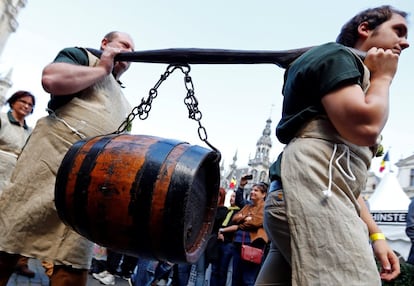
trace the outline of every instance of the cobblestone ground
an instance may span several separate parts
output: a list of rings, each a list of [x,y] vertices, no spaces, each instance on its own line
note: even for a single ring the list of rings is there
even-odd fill
[[[7,285],[8,286],[49,286],[49,279],[45,274],[40,262],[34,259],[29,259],[29,268],[37,273],[34,278],[28,278],[24,276],[13,274]],[[102,284],[90,275],[88,275],[88,281],[87,286],[102,286]],[[120,286],[128,286],[128,282],[120,278],[116,278],[116,282],[115,285]]]

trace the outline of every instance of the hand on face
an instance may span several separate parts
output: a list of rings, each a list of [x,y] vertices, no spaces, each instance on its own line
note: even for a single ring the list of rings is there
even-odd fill
[[[133,50],[131,49],[121,48],[116,46],[112,46],[110,45],[114,42],[110,42],[104,51],[107,50],[111,53],[113,64],[113,73],[116,77],[117,79],[129,68],[130,64],[130,62],[119,61],[115,61],[113,60],[116,55],[123,52],[130,52]]]
[[[371,73],[371,80],[375,78],[385,77],[392,80],[395,75],[398,66],[399,54],[395,53],[390,49],[386,49],[373,47],[368,51],[364,62],[366,66],[367,66]]]
[[[367,50],[367,56],[364,62],[371,72],[371,79],[383,78],[384,77],[392,80],[396,72],[398,64],[399,56],[403,50],[409,47],[409,44],[407,40],[407,33],[408,31],[406,19],[400,15],[394,14],[389,20],[384,22],[375,29],[370,29],[367,27],[367,23],[361,24],[360,31],[365,38],[364,42],[361,47],[363,50]]]
[[[132,52],[134,49],[134,45],[131,37],[127,34],[119,32],[116,37],[109,41],[105,38],[102,42],[102,46],[103,52],[101,56],[101,61],[104,61],[103,65],[104,64],[108,71],[113,73],[117,80],[122,74],[129,68],[130,64],[129,62],[115,62],[114,64],[114,59],[117,54],[124,52]]]

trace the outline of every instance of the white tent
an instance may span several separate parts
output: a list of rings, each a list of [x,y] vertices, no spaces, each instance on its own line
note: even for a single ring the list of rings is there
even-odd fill
[[[407,259],[411,244],[410,239],[405,235],[406,218],[408,207],[410,203],[410,199],[402,189],[394,173],[390,172],[384,175],[374,192],[368,200],[370,211],[373,217],[385,235],[389,244],[393,250],[397,252],[405,259]]]

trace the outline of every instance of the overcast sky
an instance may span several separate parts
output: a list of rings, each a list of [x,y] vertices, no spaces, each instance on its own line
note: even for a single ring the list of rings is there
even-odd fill
[[[35,112],[28,119],[33,126],[37,118],[44,115],[49,95],[44,92],[40,83],[41,71],[45,65],[52,61],[60,49],[69,46],[78,46],[98,48],[103,35],[112,30],[120,30],[130,33],[134,38],[137,50],[176,48],[209,48],[247,50],[281,50],[312,46],[335,40],[342,25],[357,12],[366,8],[385,4],[389,4],[412,14],[414,10],[414,0],[388,1],[349,0],[345,1],[274,1],[212,0],[208,1],[184,0],[167,1],[117,0],[45,0],[37,1],[30,0],[18,16],[19,27],[16,33],[12,34],[1,57],[2,66],[13,66],[13,86],[9,94],[21,88],[34,92],[37,100]],[[225,168],[232,163],[232,158],[237,151],[239,167],[247,166],[249,157],[254,156],[256,143],[264,128],[267,119],[271,118],[273,147],[270,158],[274,159],[283,148],[273,133],[281,114],[283,70],[271,64],[254,65],[192,65],[191,75],[194,83],[195,91],[203,117],[201,121],[207,130],[208,140],[222,152]],[[187,110],[183,102],[186,93],[182,74],[176,72],[160,88],[148,119],[144,121],[136,119],[133,132],[137,134],[150,134],[165,138],[181,139],[195,145],[206,146],[197,136],[197,124],[187,118]],[[398,72],[392,86],[391,109],[389,121],[383,132],[385,149],[390,151],[390,159],[393,163],[414,153],[414,126],[412,118],[414,107],[414,94],[412,68],[414,61],[414,43],[412,47],[402,53]],[[157,82],[167,65],[159,64],[133,63],[123,78],[126,87],[124,91],[133,106],[138,105],[142,97],[147,97],[149,89]],[[378,171],[380,159],[374,159],[372,171]],[[413,39],[412,23],[410,24],[409,41]]]

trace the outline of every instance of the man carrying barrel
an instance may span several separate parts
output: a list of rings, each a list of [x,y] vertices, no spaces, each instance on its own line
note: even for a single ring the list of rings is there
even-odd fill
[[[386,5],[362,10],[344,25],[336,41],[317,46],[295,60],[285,72],[283,91],[284,98],[282,116],[276,129],[277,138],[286,145],[282,153],[270,169],[271,184],[265,207],[264,225],[271,241],[271,248],[256,282],[255,286],[286,285],[345,285],[374,286],[381,285],[381,280],[390,281],[398,276],[400,269],[398,258],[386,242],[384,235],[373,219],[360,193],[364,189],[371,160],[377,153],[380,135],[388,119],[391,83],[396,73],[400,54],[409,47],[408,36],[407,13]],[[366,52],[363,62],[349,47]],[[378,260],[378,268],[374,255]]]
[[[80,139],[109,133],[115,131],[125,118],[131,107],[121,91],[120,77],[130,67],[128,62],[114,62],[115,55],[122,52],[130,52],[134,50],[134,44],[130,35],[116,31],[107,34],[101,41],[102,56],[98,58],[83,48],[67,48],[60,51],[55,60],[44,68],[42,76],[42,86],[51,96],[48,106],[49,115],[39,119],[17,163],[11,183],[4,191],[0,201],[0,286],[5,286],[14,270],[19,254],[52,262],[54,267],[50,278],[51,286],[81,286],[87,284],[87,270],[91,261],[92,243],[79,235],[61,222],[56,211],[54,200],[54,194],[56,174],[63,157],[72,145]]]

